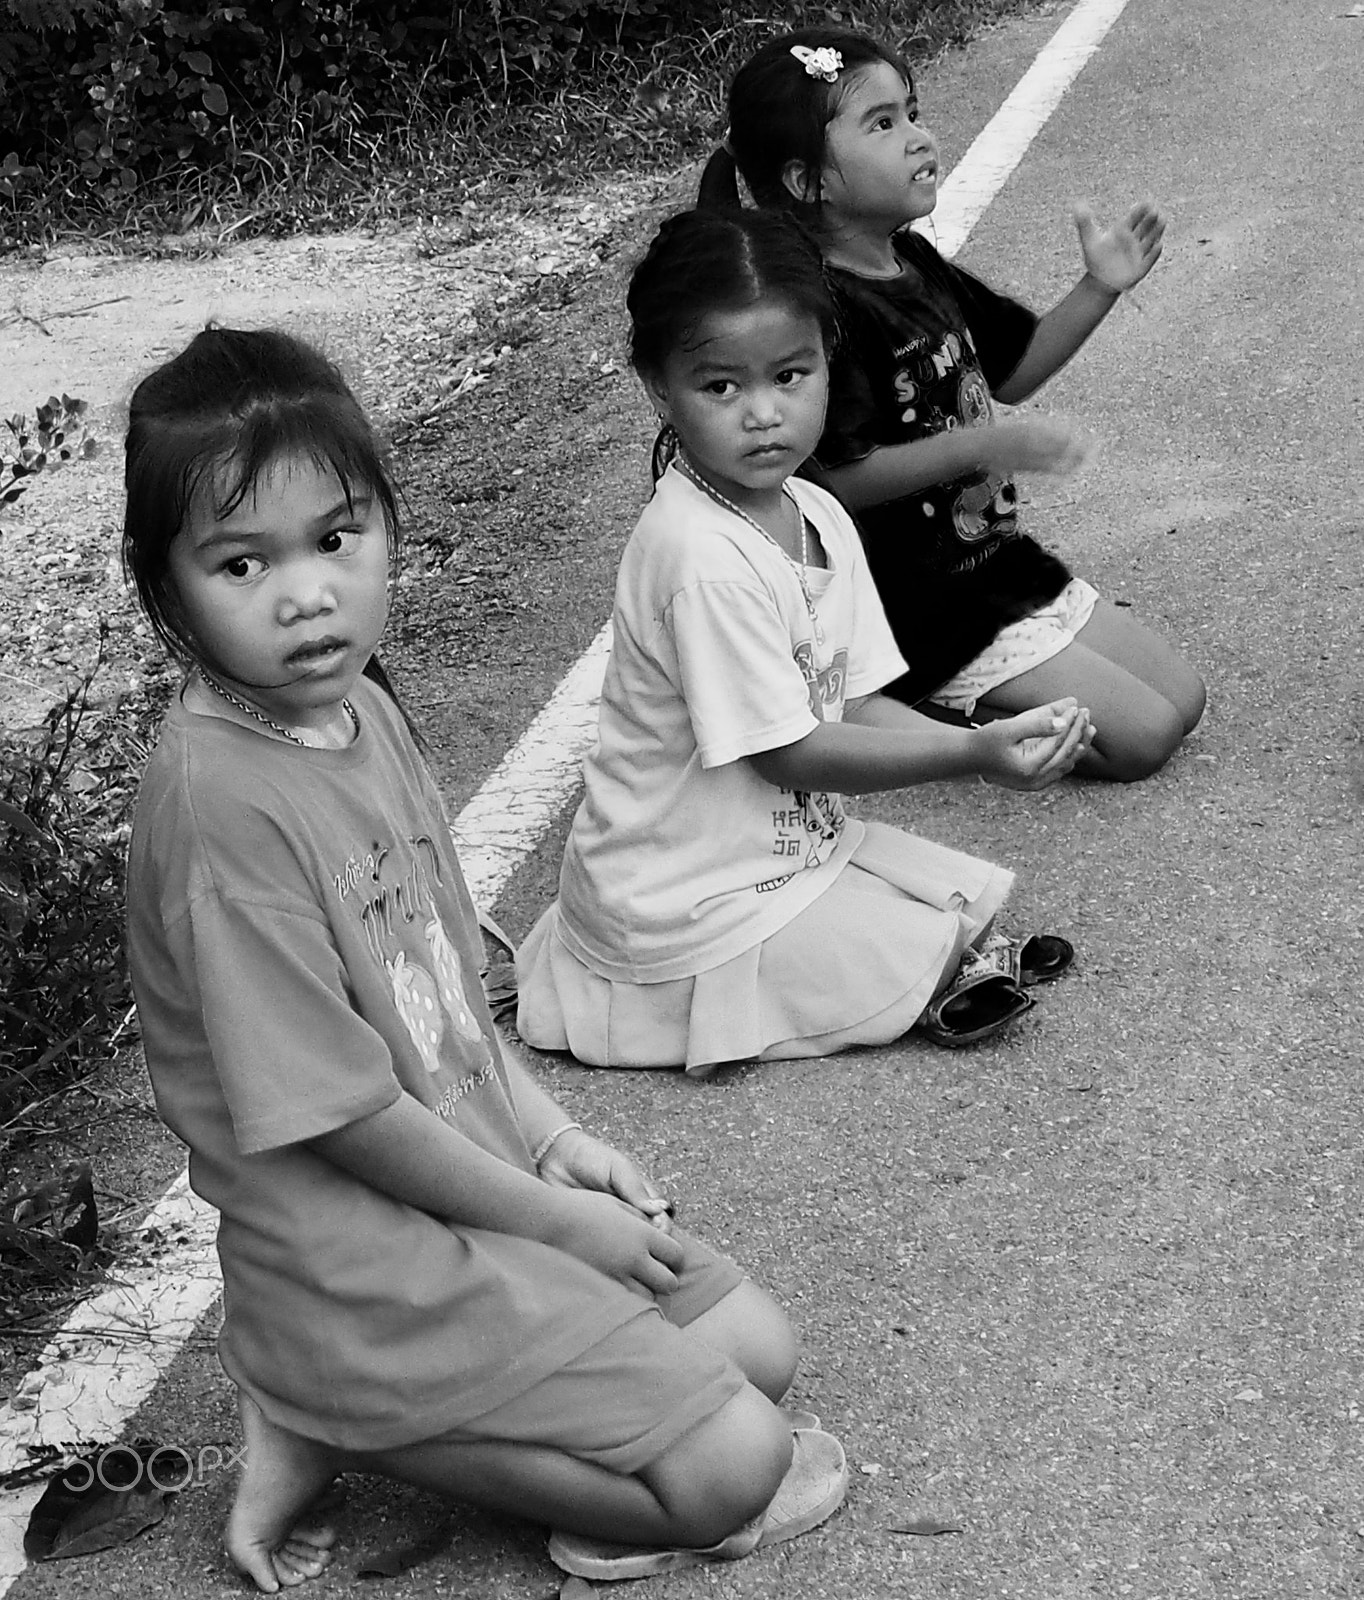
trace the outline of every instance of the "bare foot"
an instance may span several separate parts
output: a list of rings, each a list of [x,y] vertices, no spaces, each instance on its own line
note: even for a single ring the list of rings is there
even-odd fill
[[[254,1401],[238,1390],[238,1406],[245,1448],[245,1464],[227,1526],[225,1540],[231,1562],[266,1594],[297,1585],[319,1575],[328,1564],[336,1534],[332,1527],[306,1525],[304,1516],[329,1487],[341,1463],[336,1451],[291,1433],[268,1421]]]

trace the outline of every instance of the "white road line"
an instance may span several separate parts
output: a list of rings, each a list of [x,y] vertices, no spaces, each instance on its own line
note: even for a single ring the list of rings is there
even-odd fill
[[[953,257],[961,248],[977,221],[1006,181],[1071,84],[1127,5],[1128,0],[1080,0],[942,185],[930,224],[922,229],[945,257]]]
[[[190,1192],[182,1173],[143,1224],[165,1242],[150,1267],[123,1270],[123,1281],[80,1307],[43,1351],[11,1402],[0,1410],[0,1475],[28,1462],[27,1446],[114,1442],[217,1296],[219,1282],[213,1244],[216,1215]],[[595,727],[595,710],[609,646],[609,625],[567,674],[542,712],[451,826],[475,901],[491,906],[570,795]],[[1129,0],[1081,0],[944,183],[933,219],[936,242],[943,255],[954,255]],[[40,1487],[0,1493],[0,1600],[23,1569],[22,1536]]]
[[[560,683],[551,698],[513,749],[456,818],[452,828],[466,882],[477,905],[493,907],[516,869],[533,849],[578,782],[581,762],[595,735],[597,706],[610,647],[609,621]]]

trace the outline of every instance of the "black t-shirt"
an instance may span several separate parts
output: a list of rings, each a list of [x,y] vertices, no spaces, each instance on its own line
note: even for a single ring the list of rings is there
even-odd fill
[[[826,469],[859,460],[878,448],[988,421],[992,414],[991,392],[1017,367],[1039,320],[1029,309],[948,262],[921,236],[908,232],[895,240],[903,271],[896,279],[872,280],[835,267],[828,270],[841,320],[841,341],[831,363],[829,409],[816,460]],[[1054,599],[1071,577],[1063,562],[1018,530],[1014,484],[1008,479],[979,472],[858,511],[869,562],[909,672],[887,691],[911,703],[932,693],[990,644],[1000,629]]]

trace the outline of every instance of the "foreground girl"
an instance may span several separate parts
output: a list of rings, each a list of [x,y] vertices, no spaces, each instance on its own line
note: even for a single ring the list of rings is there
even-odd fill
[[[836,491],[859,515],[874,576],[910,671],[890,692],[912,704],[925,699],[966,716],[1011,714],[1071,694],[1089,706],[1099,732],[1076,771],[1121,782],[1144,778],[1162,766],[1203,713],[1204,684],[1169,645],[1018,530],[1013,473],[1070,471],[1083,462],[1087,446],[1074,430],[1054,419],[1028,415],[993,422],[992,398],[1014,405],[1030,396],[1070,358],[1125,292],[1140,282],[1159,257],[1164,224],[1154,207],[1138,204],[1120,224],[1103,229],[1084,207],[1076,211],[1085,273],[1070,293],[1042,318],[947,261],[908,225],[934,210],[939,174],[938,147],[920,120],[912,78],[899,56],[868,36],[836,29],[810,29],[781,36],[762,48],[738,73],[730,90],[728,147],[714,155],[702,182],[702,204],[736,204],[735,164],[759,205],[798,215],[822,244],[839,310],[842,341],[834,360],[828,418],[817,456]]]
[[[665,224],[631,281],[632,359],[677,448],[622,557],[597,747],[585,765],[585,793],[564,854],[559,895],[518,956],[520,1035],[598,1066],[711,1068],[725,1061],[807,1056],[895,1039],[917,1022],[947,1045],[986,1037],[1031,1004],[1022,986],[1059,974],[1071,957],[1065,941],[1048,937],[976,950],[1009,890],[1010,872],[881,824],[850,821],[837,791],[867,792],[974,774],[1012,787],[1039,789],[1065,775],[1089,746],[1088,716],[1068,699],[980,729],[944,727],[877,693],[904,671],[849,518],[832,496],[791,476],[814,448],[823,427],[833,315],[817,252],[786,218],[739,211],[684,214]]]
[[[384,626],[398,528],[394,494],[366,420],[335,370],[316,353],[281,335],[209,330],[136,389],[127,440],[125,558],[152,625],[190,670],[143,779],[129,868],[129,956],[158,1108],[189,1149],[192,1186],[222,1213],[218,1244],[225,1287],[221,1361],[238,1390],[247,1460],[226,1534],[230,1558],[266,1592],[315,1576],[327,1562],[332,1532],[309,1526],[308,1508],[340,1469],[379,1472],[556,1528],[550,1554],[584,1576],[625,1577],[736,1555],[816,1525],[840,1503],[847,1473],[838,1442],[778,1411],[796,1356],[784,1314],[731,1264],[670,1226],[668,1204],[628,1158],[584,1132],[500,1047],[481,994],[476,926],[433,783],[373,655]]]

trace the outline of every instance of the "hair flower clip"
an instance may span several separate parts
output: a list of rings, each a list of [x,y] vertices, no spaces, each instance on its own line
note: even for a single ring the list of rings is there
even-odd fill
[[[810,48],[802,45],[792,45],[789,53],[800,62],[808,76],[820,78],[827,83],[835,83],[844,64],[841,52],[831,47]]]

